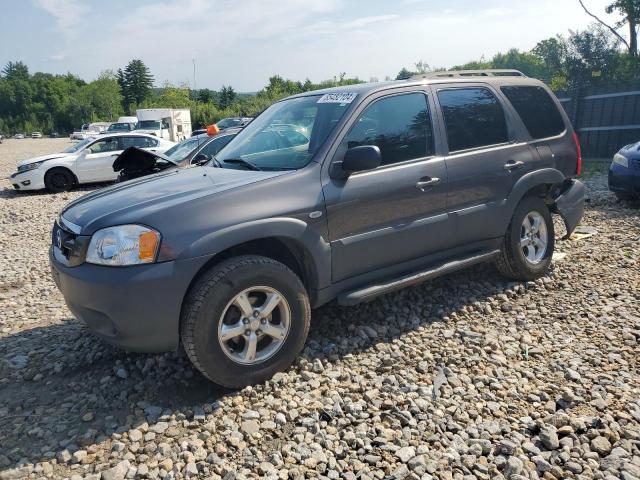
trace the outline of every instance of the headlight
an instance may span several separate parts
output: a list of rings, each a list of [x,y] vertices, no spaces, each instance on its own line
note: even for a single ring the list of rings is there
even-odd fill
[[[22,173],[28,171],[36,169],[44,162],[44,160],[42,161],[26,164],[27,165],[18,166],[18,173]]]
[[[616,164],[626,168],[628,168],[628,160],[626,157],[619,153],[618,153],[614,155],[613,160],[613,164]]]
[[[123,226],[110,227],[102,229],[93,234],[87,251],[86,262],[100,265],[119,266],[154,263],[160,242],[160,234],[155,230],[139,225],[121,225]]]

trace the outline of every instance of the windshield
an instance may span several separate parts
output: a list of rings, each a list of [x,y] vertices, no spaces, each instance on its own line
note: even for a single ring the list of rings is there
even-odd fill
[[[137,125],[136,129],[152,129],[156,130],[160,129],[160,121],[148,120],[144,121],[139,121]]]
[[[192,137],[187,139],[180,143],[175,145],[165,152],[165,155],[173,160],[178,162],[184,159],[201,143],[199,137]]]
[[[92,141],[94,140],[93,136],[92,138],[85,139],[71,146],[64,150],[63,151],[62,153],[73,153],[77,152],[81,150],[85,147]]]
[[[107,130],[108,132],[117,131],[129,131],[130,129],[130,124],[128,123],[114,123],[109,126]]]
[[[240,132],[215,158],[226,168],[247,168],[236,160],[248,162],[262,170],[282,170],[299,169],[308,164],[349,107],[350,103],[319,103],[321,95],[313,95],[285,100],[272,105]],[[225,160],[230,162],[225,165]]]
[[[222,129],[231,127],[239,125],[242,121],[240,119],[226,118],[227,119],[223,119],[216,123],[217,126]]]

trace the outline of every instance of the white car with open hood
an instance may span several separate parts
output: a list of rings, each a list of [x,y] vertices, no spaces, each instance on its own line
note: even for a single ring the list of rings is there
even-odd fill
[[[163,153],[175,144],[167,140],[150,135],[132,132],[129,133],[110,134],[87,138],[69,147],[61,153],[45,155],[25,160],[18,163],[17,171],[8,178],[16,190],[37,190],[45,188],[52,192],[59,192],[68,190],[77,184],[112,181],[116,180],[118,173],[113,170],[113,163],[123,150],[132,146],[155,152]]]

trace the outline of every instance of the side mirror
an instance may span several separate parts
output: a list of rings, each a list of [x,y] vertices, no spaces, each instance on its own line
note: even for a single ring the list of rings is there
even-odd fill
[[[342,163],[342,170],[348,173],[351,173],[375,169],[381,164],[381,155],[379,147],[374,145],[365,145],[348,149],[345,154]]]
[[[207,163],[211,160],[211,157],[203,153],[199,153],[192,159],[191,164],[196,165],[203,165]]]

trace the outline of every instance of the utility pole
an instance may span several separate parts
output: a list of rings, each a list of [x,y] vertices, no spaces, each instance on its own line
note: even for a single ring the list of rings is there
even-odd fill
[[[193,68],[193,74],[194,94],[194,117],[193,122],[197,117],[197,108],[198,96],[196,86],[196,67],[195,58],[192,58]]]

